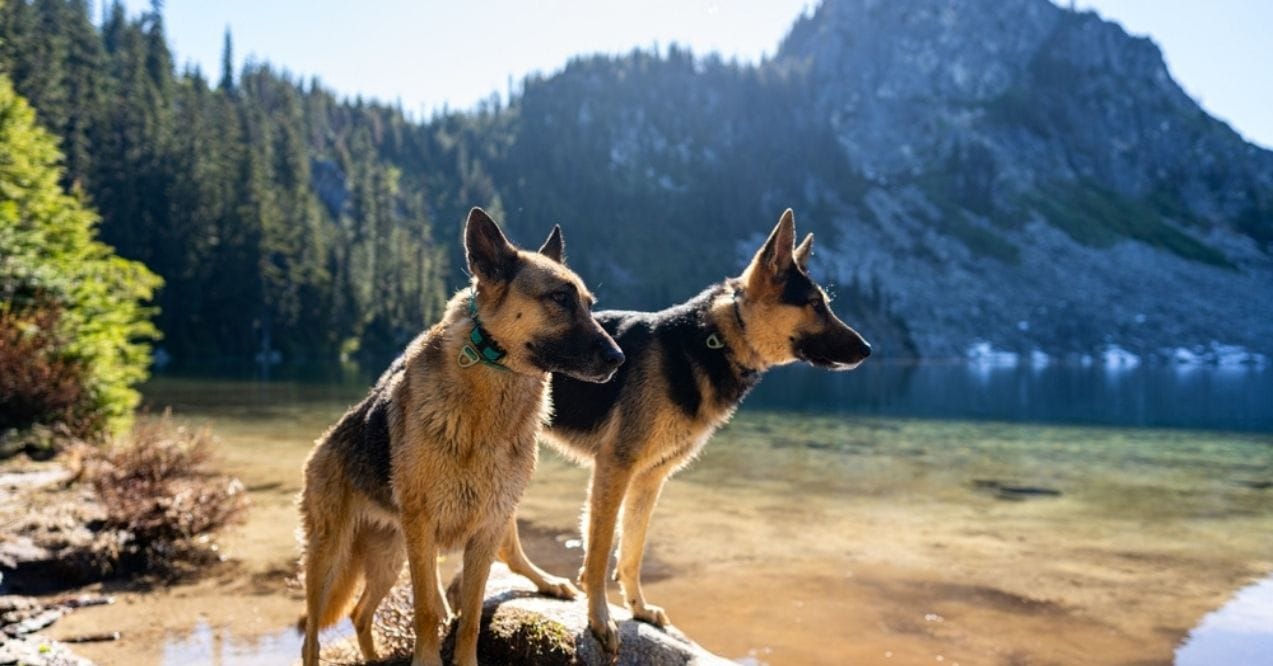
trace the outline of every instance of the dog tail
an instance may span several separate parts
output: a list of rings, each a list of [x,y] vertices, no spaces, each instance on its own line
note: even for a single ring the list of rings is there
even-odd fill
[[[349,615],[353,608],[355,591],[361,579],[361,568],[360,563],[350,563],[355,566],[346,566],[341,569],[331,589],[327,604],[319,617],[319,628],[325,628],[333,625]]]
[[[361,573],[359,567],[343,567],[330,590],[326,605],[319,614],[318,628],[323,629],[331,626],[348,616],[353,609],[354,603],[354,593],[361,579]],[[297,631],[304,634],[308,618],[308,614],[300,614],[296,626]]]

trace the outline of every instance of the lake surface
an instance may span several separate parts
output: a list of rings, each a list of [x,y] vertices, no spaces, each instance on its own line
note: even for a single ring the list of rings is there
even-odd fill
[[[673,623],[711,650],[748,664],[1120,664],[1141,663],[1224,664],[1235,626],[1244,634],[1243,654],[1273,655],[1273,637],[1249,628],[1271,613],[1267,579],[1273,562],[1273,372],[1244,368],[1017,368],[869,363],[852,374],[789,369],[771,374],[692,467],[671,480],[654,516],[645,571],[647,598],[667,608]],[[104,627],[124,632],[120,642],[84,647],[84,654],[107,664],[287,664],[299,654],[299,639],[291,628],[303,607],[295,584],[294,497],[299,490],[301,465],[315,438],[365,392],[372,371],[313,369],[272,372],[268,380],[246,373],[156,378],[144,390],[153,412],[171,405],[178,420],[210,424],[221,441],[225,467],[243,479],[255,502],[247,524],[227,536],[222,547],[242,565],[209,581],[136,595],[113,607],[83,610],[58,623],[58,636]],[[520,513],[530,556],[555,573],[573,576],[581,560],[576,526],[588,475],[546,449]]]

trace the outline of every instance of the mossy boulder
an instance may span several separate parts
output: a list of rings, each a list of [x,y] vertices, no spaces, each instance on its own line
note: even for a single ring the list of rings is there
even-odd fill
[[[607,665],[612,663],[587,627],[587,598],[566,601],[539,595],[529,582],[497,563],[492,569],[483,606],[482,626],[478,649],[479,660],[484,664],[523,664],[528,666]],[[674,628],[664,630],[645,623],[634,621],[626,610],[612,606],[611,615],[619,623],[622,645],[617,663],[623,665],[682,666],[713,666],[733,663],[707,651]],[[383,603],[377,617],[377,640],[382,654],[392,655],[377,664],[384,666],[406,666],[414,644],[410,587],[405,581],[398,585]],[[337,663],[360,664],[357,648],[350,642],[323,655]],[[443,648],[444,658],[449,660],[454,640],[454,622]],[[452,597],[459,579],[458,575],[452,583]]]

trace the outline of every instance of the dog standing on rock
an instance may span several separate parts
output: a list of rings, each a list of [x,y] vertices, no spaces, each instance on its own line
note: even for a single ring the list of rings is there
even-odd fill
[[[636,618],[662,627],[670,623],[664,610],[645,601],[639,580],[648,524],[666,478],[690,461],[770,367],[801,361],[832,370],[853,369],[870,355],[870,344],[832,313],[827,293],[808,276],[807,264],[812,248],[812,234],[796,248],[793,212],[789,208],[741,276],[710,287],[686,303],[655,313],[615,311],[599,312],[596,318],[619,343],[629,360],[609,383],[589,386],[561,373],[552,376],[552,399],[555,411],[545,438],[568,457],[593,465],[584,528],[585,560],[579,579],[589,599],[589,627],[609,653],[618,654],[618,628],[609,616],[605,579],[620,511],[622,518],[617,577],[625,604]],[[510,521],[510,548],[519,551],[516,521]]]
[[[474,666],[484,590],[492,559],[498,556],[548,594],[570,597],[576,592],[568,582],[548,575],[526,560],[516,539],[515,509],[537,463],[536,438],[547,415],[546,390],[551,372],[586,382],[606,382],[624,361],[624,354],[590,313],[594,299],[577,275],[564,265],[561,231],[556,227],[538,253],[514,248],[484,211],[472,209],[465,227],[465,247],[472,284],[449,301],[441,321],[412,342],[381,377],[364,400],[349,410],[318,442],[306,464],[301,504],[307,610],[302,658],[305,666],[319,664],[318,631],[346,614],[360,581],[363,591],[351,613],[361,651],[369,660],[377,657],[371,626],[375,611],[408,561],[414,599],[416,644],[412,666],[440,664],[440,631],[452,614],[438,577],[437,556],[446,549],[464,548],[455,664]]]

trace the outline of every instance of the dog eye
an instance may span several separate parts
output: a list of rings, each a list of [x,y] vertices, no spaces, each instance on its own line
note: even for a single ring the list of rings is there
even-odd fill
[[[811,299],[808,304],[813,308],[816,313],[821,314],[826,311],[826,307],[825,302],[821,299]]]
[[[569,305],[570,301],[570,296],[563,290],[561,291],[557,291],[550,293],[549,297],[556,303],[563,306]]]

